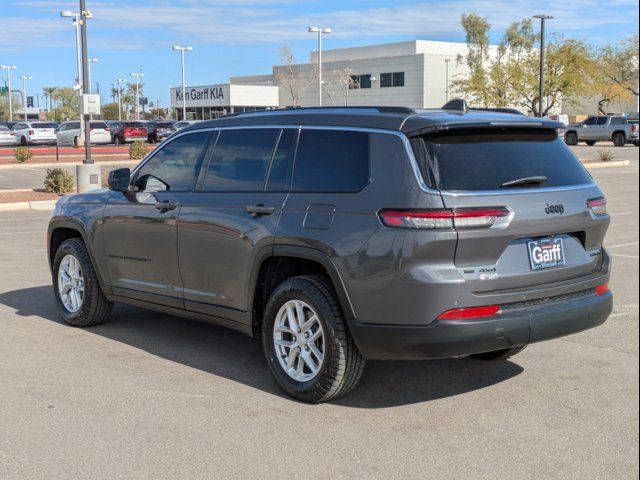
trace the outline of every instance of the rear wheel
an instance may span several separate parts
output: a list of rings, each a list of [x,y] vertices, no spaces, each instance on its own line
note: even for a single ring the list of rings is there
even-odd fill
[[[122,143],[119,137],[117,136],[115,136],[114,139],[114,145],[116,146],[120,146]]]
[[[262,328],[262,340],[265,357],[272,373],[280,387],[289,395],[302,401],[316,403],[332,400],[346,394],[353,389],[360,379],[365,367],[365,360],[358,350],[345,324],[333,287],[326,277],[319,275],[310,275],[291,278],[280,284],[272,294],[266,307]]]
[[[53,266],[53,284],[57,307],[60,314],[65,321],[71,325],[78,327],[84,327],[102,324],[110,314],[113,304],[107,300],[102,291],[85,244],[79,238],[72,238],[63,242],[58,249],[54,257]]]
[[[22,136],[20,141],[20,145],[23,146],[27,146],[28,144],[26,137]]]
[[[574,146],[578,144],[578,138],[577,134],[573,132],[570,132],[565,135],[565,141],[567,145]]]
[[[506,360],[511,357],[523,351],[526,347],[526,345],[500,350],[475,354],[471,355],[470,357],[478,360],[491,361],[499,361]]]
[[[589,146],[594,146],[596,143],[596,141],[595,141],[589,140],[591,141],[586,141],[586,144]]]
[[[624,134],[620,133],[616,133],[613,137],[613,142],[616,147],[624,147],[626,144],[626,139]]]

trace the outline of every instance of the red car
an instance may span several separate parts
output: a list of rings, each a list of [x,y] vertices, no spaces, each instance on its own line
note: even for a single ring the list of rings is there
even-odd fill
[[[135,121],[126,121],[121,124],[115,132],[113,136],[115,145],[120,145],[137,141],[147,141],[148,137],[148,131],[143,122]]]

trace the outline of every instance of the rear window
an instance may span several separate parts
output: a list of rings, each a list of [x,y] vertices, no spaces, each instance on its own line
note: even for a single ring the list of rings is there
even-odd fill
[[[157,128],[171,128],[173,125],[173,123],[169,122],[160,122],[156,123],[156,125]]]
[[[46,123],[43,122],[39,123],[33,123],[31,124],[32,128],[45,128],[54,129],[56,128],[56,124],[54,123]]]
[[[469,129],[463,131],[450,131],[411,140],[414,150],[426,183],[433,188],[439,188],[443,190],[464,190],[468,191],[491,190],[505,190],[504,183],[530,177],[546,177],[547,180],[539,184],[526,184],[516,188],[540,188],[570,186],[591,183],[591,178],[579,161],[554,130],[508,129]]]
[[[91,122],[90,127],[92,129],[105,129],[109,128],[107,124],[104,122]]]
[[[125,122],[124,125],[125,127],[132,128],[144,128],[145,126],[146,125],[141,122]]]
[[[293,181],[293,191],[300,192],[356,192],[362,189],[369,181],[369,134],[365,132],[353,131],[303,129],[301,133],[295,163]]]

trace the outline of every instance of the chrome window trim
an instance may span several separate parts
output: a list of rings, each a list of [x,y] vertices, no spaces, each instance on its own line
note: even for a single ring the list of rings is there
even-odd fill
[[[177,132],[152,152],[132,170],[130,178],[134,178],[138,171],[165,146],[179,138],[186,135],[205,132],[214,132],[222,130],[239,129],[300,129],[355,131],[393,135],[399,138],[403,143],[408,160],[415,179],[420,189],[426,193],[430,194],[454,197],[473,196],[516,195],[525,193],[529,194],[579,190],[597,187],[597,182],[569,186],[547,187],[534,188],[530,189],[500,190],[454,191],[432,189],[424,181],[407,135],[400,131],[365,127],[359,127],[324,125],[288,125],[267,124],[263,125],[236,125],[204,127],[183,132]]]

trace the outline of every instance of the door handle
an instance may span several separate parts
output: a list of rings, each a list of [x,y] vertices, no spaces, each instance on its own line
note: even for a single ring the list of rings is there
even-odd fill
[[[161,211],[161,213],[164,213],[168,211],[176,209],[178,205],[177,203],[169,201],[157,201],[155,204],[155,208]]]
[[[247,206],[246,209],[251,215],[253,218],[257,218],[263,215],[271,215],[275,211],[275,207],[268,207],[262,204]]]

